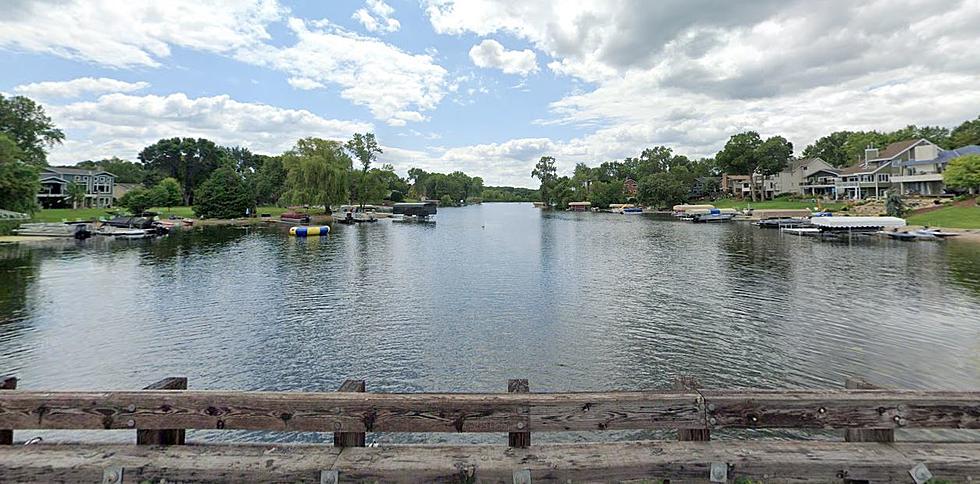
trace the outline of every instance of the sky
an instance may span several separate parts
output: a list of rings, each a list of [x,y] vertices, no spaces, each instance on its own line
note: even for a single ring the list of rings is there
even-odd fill
[[[49,162],[57,165],[116,156],[134,161],[140,149],[166,136],[206,137],[226,146],[245,146],[257,153],[278,154],[306,136],[343,140],[356,132],[374,132],[385,150],[379,159],[403,174],[411,167],[443,172],[459,170],[484,178],[486,185],[538,186],[529,174],[540,156],[556,156],[560,173],[569,173],[578,161],[592,165],[636,155],[644,148],[662,144],[691,157],[713,156],[733,133],[753,129],[764,136],[785,135],[798,152],[817,138],[836,130],[897,129],[909,124],[954,126],[980,113],[980,0],[750,0],[348,0],[5,0],[0,19],[0,94],[28,96],[41,103],[67,138],[49,154]]]

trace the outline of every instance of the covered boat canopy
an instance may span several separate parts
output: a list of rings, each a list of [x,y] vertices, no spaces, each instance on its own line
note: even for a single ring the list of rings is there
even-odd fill
[[[423,217],[437,214],[437,206],[436,202],[426,201],[428,202],[414,203],[396,203],[393,207],[392,213],[397,215],[414,216],[418,216]]]
[[[728,208],[718,209],[713,207],[709,209],[689,209],[685,211],[686,214],[691,215],[718,214],[736,214],[737,210],[733,208]]]
[[[692,210],[710,210],[716,208],[714,205],[706,204],[694,205],[682,204],[672,206],[673,211],[678,212],[688,212]]]
[[[761,220],[776,218],[807,217],[811,215],[811,211],[808,209],[754,209],[752,212],[752,216]]]
[[[833,229],[872,228],[886,228],[903,227],[907,224],[904,219],[896,217],[847,217],[831,216],[829,217],[816,217],[811,219],[812,225],[822,228]]]

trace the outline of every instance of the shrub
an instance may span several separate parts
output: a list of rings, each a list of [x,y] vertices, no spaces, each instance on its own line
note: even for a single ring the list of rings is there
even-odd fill
[[[214,171],[208,179],[198,189],[195,194],[195,203],[193,210],[199,217],[231,219],[244,216],[246,211],[254,205],[254,200],[242,178],[231,167],[223,167]]]

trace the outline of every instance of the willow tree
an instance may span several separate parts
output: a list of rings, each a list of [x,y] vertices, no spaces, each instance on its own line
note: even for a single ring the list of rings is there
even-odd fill
[[[323,205],[328,211],[331,204],[341,203],[347,200],[352,163],[351,158],[345,153],[344,146],[337,142],[315,138],[305,138],[299,140],[293,149],[282,155],[283,168],[286,172],[286,184],[282,199],[288,204]]]

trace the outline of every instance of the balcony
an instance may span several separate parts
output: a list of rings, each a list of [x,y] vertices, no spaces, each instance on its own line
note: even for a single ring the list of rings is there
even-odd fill
[[[943,175],[940,173],[928,173],[926,174],[922,174],[898,176],[892,176],[891,179],[894,182],[899,183],[922,182],[943,182]]]

